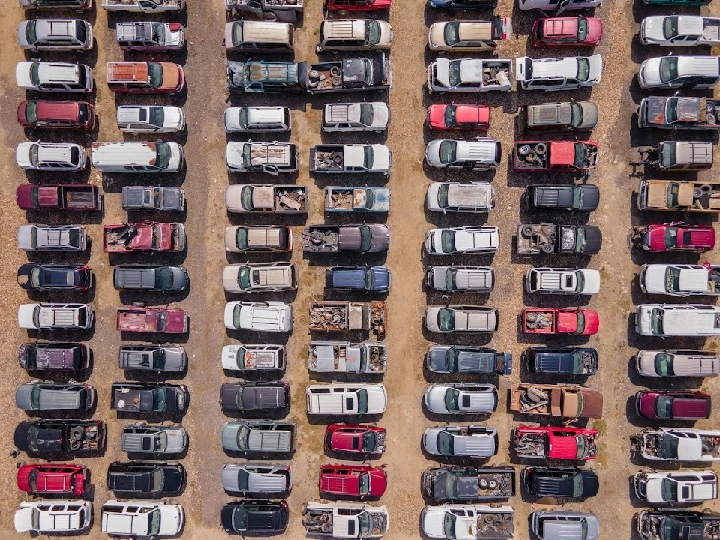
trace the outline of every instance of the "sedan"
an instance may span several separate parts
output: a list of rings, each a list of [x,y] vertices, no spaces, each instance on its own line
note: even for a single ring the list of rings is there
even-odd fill
[[[87,265],[60,265],[48,264],[26,263],[19,268],[17,275],[18,284],[25,289],[42,291],[51,290],[65,290],[69,289],[85,291],[93,286],[94,278],[92,270]]]
[[[432,129],[441,130],[488,130],[490,126],[490,107],[486,105],[466,104],[433,104],[428,109],[427,122]]]
[[[534,22],[531,33],[532,45],[538,47],[594,46],[599,43],[603,34],[603,28],[602,21],[597,17],[564,17],[542,18]]]
[[[496,410],[498,403],[498,393],[495,385],[467,383],[457,383],[455,384],[436,384],[429,386],[424,395],[424,403],[429,411],[436,414],[490,414]]]

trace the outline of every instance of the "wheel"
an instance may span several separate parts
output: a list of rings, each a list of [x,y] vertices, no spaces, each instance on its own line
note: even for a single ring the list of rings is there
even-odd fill
[[[534,227],[531,225],[526,225],[521,228],[521,232],[522,236],[526,237],[530,237],[533,235],[534,231]]]
[[[541,253],[550,254],[554,253],[554,246],[551,244],[544,244],[540,246]]]

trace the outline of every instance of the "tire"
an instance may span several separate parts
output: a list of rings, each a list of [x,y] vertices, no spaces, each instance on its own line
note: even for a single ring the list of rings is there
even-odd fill
[[[523,226],[521,229],[521,235],[525,237],[529,237],[533,235],[534,230],[534,226]]]
[[[540,250],[541,252],[547,254],[551,254],[555,252],[554,247],[553,245],[548,243],[549,244],[544,244],[540,246]]]

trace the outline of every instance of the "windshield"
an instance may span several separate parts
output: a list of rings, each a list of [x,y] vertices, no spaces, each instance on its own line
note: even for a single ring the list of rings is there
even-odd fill
[[[585,317],[583,312],[579,311],[578,313],[577,311],[577,329],[576,333],[580,334],[584,331],[585,327]]]
[[[574,146],[575,153],[574,162],[574,166],[579,169],[586,166],[585,162],[588,154],[587,149],[583,143],[575,143]]]
[[[661,82],[666,83],[675,80],[678,76],[678,61],[677,57],[663,57],[660,62],[660,78]]]
[[[242,207],[246,210],[254,210],[255,208],[253,204],[253,194],[254,190],[253,186],[244,186],[241,190],[241,203]]]
[[[157,451],[164,451],[167,446],[167,434],[163,431],[152,436],[154,445],[154,449]]]
[[[448,76],[449,82],[450,87],[458,86],[462,83],[461,74],[461,60],[450,61],[448,72]]]
[[[368,393],[366,389],[362,389],[356,392],[357,402],[357,414],[366,414],[368,411]]]
[[[372,169],[374,162],[374,151],[372,145],[364,145],[364,165],[366,169]]]
[[[447,105],[445,109],[444,119],[446,127],[452,127],[456,125],[456,113],[457,107],[453,105]]]
[[[237,531],[246,531],[248,526],[248,511],[241,506],[236,506],[234,510],[232,518],[232,522],[234,527]]]
[[[655,405],[655,413],[658,418],[667,419],[671,419],[673,415],[672,413],[673,405],[673,397],[660,395],[656,398]]]
[[[446,368],[448,372],[453,372],[457,370],[458,352],[454,347],[450,347],[446,353]]]
[[[38,164],[38,159],[39,145],[37,144],[33,144],[30,148],[29,155],[29,159],[31,163],[31,164],[36,165]]]
[[[33,44],[37,41],[36,26],[35,21],[29,21],[26,27],[26,38],[29,44]]]
[[[366,39],[369,44],[374,45],[379,44],[381,31],[380,26],[377,21],[371,20],[366,20]]]
[[[579,498],[583,496],[583,478],[581,474],[577,474],[573,480],[573,497]]]
[[[653,334],[658,335],[662,335],[664,331],[663,328],[663,310],[656,308],[651,311],[651,322],[652,330]]]
[[[251,285],[251,268],[247,266],[240,267],[240,270],[238,276],[238,285],[240,289],[245,290],[250,289]]]
[[[674,16],[675,17],[665,17],[663,25],[663,34],[666,39],[672,39],[678,36],[678,17]]]
[[[577,78],[581,81],[586,81],[589,79],[590,67],[589,58],[578,58],[578,74]]]
[[[375,450],[377,442],[374,433],[370,432],[362,434],[362,449],[367,452],[370,452]]]
[[[28,478],[28,483],[32,491],[36,492],[37,490],[37,482],[38,470],[34,469],[30,471]]]
[[[665,435],[661,439],[659,450],[659,457],[666,459],[677,459],[678,455],[678,446],[680,439],[674,436]]]
[[[447,208],[449,204],[448,200],[449,188],[449,184],[440,184],[437,195],[437,203],[440,208]]]
[[[571,114],[571,119],[570,124],[574,127],[578,127],[582,124],[583,118],[583,111],[581,106],[576,103],[572,103],[570,108]]]
[[[455,389],[447,389],[445,396],[445,405],[448,411],[455,411],[459,410],[459,398],[460,392]]]
[[[162,127],[164,124],[164,108],[159,106],[149,107],[149,121],[153,126]]]
[[[674,166],[676,163],[676,145],[673,143],[667,142],[669,143],[661,143],[661,153],[662,167],[668,168]]]
[[[30,278],[30,282],[32,286],[37,288],[40,287],[40,278],[41,272],[40,268],[34,268],[31,273]],[[33,195],[36,195],[37,191],[35,188],[32,192]],[[35,198],[33,197],[33,203]]]
[[[162,234],[161,229],[158,225],[152,226],[152,234],[151,249],[160,249],[162,242]]]
[[[449,22],[445,24],[444,33],[444,38],[447,46],[451,46],[457,44],[459,40],[459,22]]]
[[[454,330],[455,326],[455,322],[454,311],[448,308],[441,308],[438,313],[438,325],[441,331],[445,332]]]
[[[442,231],[441,235],[442,253],[451,253],[455,251],[455,231],[447,229]]]
[[[580,293],[584,290],[585,286],[585,280],[584,273],[582,272],[576,272],[576,292]]]
[[[156,508],[149,512],[148,519],[148,534],[159,534],[160,530],[160,510]]]
[[[168,267],[162,267],[155,270],[155,287],[160,290],[164,290],[166,291],[171,289],[173,284],[173,274],[172,270]]]
[[[680,282],[680,269],[672,267],[668,267],[666,271],[665,280],[665,287],[668,292],[678,291],[680,287],[679,280]]]
[[[370,490],[370,475],[366,473],[359,476],[359,495],[367,495]]]
[[[238,304],[234,307],[233,312],[233,325],[234,325],[236,329],[240,329],[240,321],[242,309],[242,305]]]
[[[34,386],[31,391],[30,398],[30,405],[32,409],[37,410],[40,408],[40,399],[41,391],[38,386]]]
[[[451,268],[446,271],[446,290],[450,292],[456,290],[456,278],[458,270]]]
[[[372,208],[374,205],[374,191],[371,189],[365,189],[365,208],[368,209]]]
[[[372,246],[372,236],[370,228],[366,226],[359,227],[361,239],[360,250],[361,252],[365,252],[370,250]]]
[[[28,101],[26,105],[25,116],[27,122],[31,124],[37,122],[37,103],[33,101]]]
[[[444,529],[445,537],[449,539],[455,539],[455,528],[456,516],[450,512],[446,512],[444,518]]]
[[[165,408],[166,400],[166,394],[164,389],[154,389],[153,392],[153,410],[158,412],[162,412]]]
[[[165,30],[164,25],[160,23],[155,23],[153,30],[153,36],[156,43],[160,44],[164,44],[165,40]]]
[[[664,243],[666,248],[673,248],[677,247],[678,230],[674,227],[669,226],[665,228],[664,235]]]
[[[166,169],[169,165],[171,154],[171,149],[169,143],[156,143],[156,150],[157,154],[156,156],[155,167],[162,169]]]
[[[577,435],[575,438],[577,450],[576,451],[576,459],[581,459],[585,456],[586,443],[585,439],[583,435]]]
[[[666,123],[674,123],[678,121],[678,99],[668,99],[666,103],[665,111]]]
[[[249,474],[246,470],[242,469],[238,473],[238,486],[240,490],[247,490],[249,485]]]
[[[440,143],[439,152],[439,156],[440,162],[446,164],[453,163],[456,161],[457,149],[457,142],[452,140],[444,140]]]
[[[35,531],[40,529],[40,513],[39,509],[35,508],[32,509],[31,518],[32,527]]]
[[[577,37],[579,41],[583,41],[587,38],[588,32],[588,22],[586,18],[580,17],[578,20],[578,26]]]
[[[149,84],[154,88],[161,86],[163,78],[163,71],[162,66],[158,63],[152,62],[148,62],[148,70]]]
[[[31,64],[30,69],[30,77],[31,81],[34,86],[39,86],[40,82],[39,74],[39,70],[40,66],[38,62],[35,62]]]
[[[372,125],[374,117],[374,109],[372,105],[368,104],[360,104],[360,123],[366,126]]]
[[[442,455],[453,455],[454,451],[454,438],[450,433],[444,432],[439,433],[437,437],[437,444],[438,452]]]
[[[359,538],[365,538],[370,532],[371,523],[371,519],[369,513],[363,510],[357,517],[359,528],[360,533]]]
[[[661,487],[662,497],[664,501],[668,502],[677,501],[677,483],[673,480],[665,478],[661,482]]]
[[[241,227],[237,229],[236,238],[236,244],[239,249],[246,249],[248,246],[248,229]]]
[[[249,427],[244,426],[238,431],[237,438],[237,445],[240,450],[248,450],[248,444],[249,436],[251,431]]]
[[[364,281],[364,285],[366,290],[373,290],[374,288],[374,275],[372,271],[368,269],[368,270],[365,271]]]
[[[678,206],[679,200],[679,184],[675,182],[669,182],[666,193],[666,203],[669,208],[674,208]]]

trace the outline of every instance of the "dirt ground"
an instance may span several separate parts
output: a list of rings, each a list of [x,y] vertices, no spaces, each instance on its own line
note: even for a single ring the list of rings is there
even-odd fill
[[[604,418],[591,424],[601,431],[599,459],[589,464],[601,477],[599,497],[565,506],[596,512],[601,522],[601,538],[632,538],[632,515],[643,505],[632,498],[630,476],[645,464],[630,460],[630,436],[647,425],[633,413],[632,395],[647,384],[633,370],[631,358],[636,348],[713,347],[715,342],[640,340],[633,334],[631,313],[635,303],[664,300],[642,296],[635,275],[652,258],[629,252],[625,238],[629,225],[664,219],[635,211],[633,193],[638,181],[628,163],[634,156],[630,148],[663,139],[663,133],[641,133],[634,126],[633,110],[643,95],[633,78],[639,61],[662,52],[641,46],[636,36],[640,20],[646,15],[672,12],[617,0],[608,0],[596,13],[605,22],[605,37],[597,50],[604,58],[603,82],[590,92],[548,94],[522,91],[474,96],[427,96],[425,66],[433,57],[426,49],[428,25],[450,16],[426,9],[421,0],[395,0],[390,15],[395,37],[392,53],[393,87],[389,94],[392,121],[386,140],[394,155],[392,173],[387,183],[392,191],[392,207],[387,221],[393,237],[388,257],[362,259],[372,264],[387,264],[393,272],[393,288],[389,296],[389,368],[384,378],[390,403],[379,424],[388,429],[388,450],[378,462],[386,464],[390,483],[382,501],[392,515],[388,540],[420,538],[419,515],[425,503],[420,493],[420,472],[436,463],[422,453],[419,440],[425,428],[439,423],[423,414],[422,395],[429,381],[423,369],[424,354],[433,337],[422,329],[425,306],[446,301],[422,289],[424,265],[430,263],[421,251],[424,232],[431,227],[483,223],[484,217],[435,217],[424,211],[425,190],[432,180],[449,178],[423,166],[425,143],[434,137],[424,126],[425,109],[431,102],[470,101],[493,106],[490,136],[501,139],[506,157],[513,141],[515,112],[520,104],[590,98],[600,106],[600,122],[592,137],[600,143],[600,165],[590,178],[601,187],[601,205],[588,221],[601,227],[604,238],[602,253],[591,258],[524,259],[514,255],[513,236],[517,223],[550,216],[531,215],[520,205],[524,186],[538,178],[509,172],[506,158],[495,174],[458,174],[461,180],[493,180],[497,202],[486,223],[500,226],[501,246],[495,257],[458,258],[455,263],[494,265],[499,283],[489,298],[452,298],[453,303],[485,301],[501,309],[500,329],[492,338],[462,337],[456,343],[488,344],[514,354],[514,375],[498,379],[504,404],[486,422],[500,430],[501,450],[488,464],[509,463],[508,444],[511,428],[521,420],[510,415],[504,403],[508,388],[526,376],[519,357],[525,348],[535,343],[580,344],[572,339],[537,341],[518,333],[517,316],[523,305],[577,305],[577,298],[544,300],[523,295],[523,275],[531,265],[590,266],[602,272],[602,292],[587,303],[601,314],[601,332],[586,342],[600,351],[600,372],[587,382],[605,391]],[[185,260],[156,257],[158,261],[184,262],[193,283],[188,295],[170,300],[188,311],[192,322],[185,342],[191,365],[182,382],[190,388],[191,404],[183,422],[190,434],[190,448],[183,462],[188,472],[188,487],[177,500],[187,511],[183,539],[220,538],[219,509],[231,499],[220,488],[220,469],[229,459],[219,445],[219,428],[226,419],[218,406],[219,384],[228,381],[220,366],[221,347],[238,341],[261,342],[259,337],[226,333],[221,319],[226,298],[219,278],[223,265],[248,259],[225,256],[221,237],[225,226],[241,221],[225,212],[223,195],[228,183],[269,181],[258,176],[227,175],[223,160],[226,138],[222,124],[222,111],[231,104],[288,104],[293,110],[291,141],[300,145],[302,167],[295,181],[310,188],[312,208],[307,223],[323,222],[321,190],[331,182],[308,174],[309,147],[323,141],[381,141],[384,137],[320,137],[321,106],[324,102],[383,97],[367,95],[334,95],[330,98],[270,96],[229,97],[225,87],[225,53],[221,45],[225,15],[221,0],[190,0],[187,13],[173,19],[187,23],[188,54],[156,56],[185,64],[188,92],[171,98],[114,96],[105,84],[105,62],[123,58],[112,29],[116,21],[130,19],[126,14],[110,15],[98,7],[84,16],[93,23],[97,45],[90,53],[31,56],[83,61],[94,66],[99,127],[86,138],[80,133],[25,133],[15,120],[15,108],[25,95],[14,85],[14,66],[26,57],[9,36],[0,47],[0,242],[7,247],[0,270],[0,287],[7,306],[0,315],[4,384],[0,386],[0,403],[7,407],[0,424],[0,488],[0,539],[18,538],[11,523],[14,510],[26,497],[14,487],[16,465],[34,461],[26,456],[12,457],[12,431],[27,416],[12,405],[16,385],[30,378],[16,362],[17,347],[29,337],[16,326],[15,312],[28,296],[14,283],[16,270],[28,257],[15,246],[17,227],[28,220],[40,223],[70,223],[61,215],[26,216],[13,204],[16,185],[50,176],[26,176],[14,165],[15,144],[28,138],[83,142],[123,140],[114,120],[116,105],[140,101],[183,105],[188,122],[187,134],[175,139],[184,143],[188,166],[185,177],[104,177],[95,170],[55,181],[89,181],[105,188],[105,208],[103,216],[83,216],[95,244],[80,260],[88,261],[98,278],[94,293],[79,300],[92,302],[97,317],[94,332],[77,338],[91,341],[95,366],[87,380],[98,389],[99,401],[94,417],[109,422],[108,448],[103,456],[81,460],[91,469],[96,521],[86,537],[100,539],[99,507],[112,496],[104,486],[107,464],[127,457],[118,450],[122,421],[109,410],[110,383],[124,378],[115,361],[122,337],[115,330],[115,307],[141,298],[120,295],[112,288],[112,267],[101,247],[101,224],[124,221],[119,195],[122,185],[159,183],[184,186],[187,196],[188,251]],[[285,538],[303,538],[300,511],[303,502],[317,498],[317,467],[328,460],[322,449],[323,424],[309,422],[305,413],[308,302],[323,295],[325,261],[305,258],[297,247],[291,259],[299,265],[300,287],[296,295],[277,298],[295,302],[295,327],[287,341],[293,402],[288,419],[298,423],[300,440],[294,458],[295,488],[290,498],[291,520]],[[558,56],[563,52],[531,50],[526,39],[536,14],[521,13],[511,0],[502,0],[495,13],[513,17],[514,39],[498,46],[499,58]],[[323,14],[322,0],[309,0],[296,35],[296,59],[312,61]],[[528,538],[527,515],[540,506],[517,496],[509,502],[516,510],[516,539]],[[21,11],[15,0],[4,0],[0,20],[11,37],[20,20],[39,14]],[[695,256],[652,257],[653,262],[695,262]],[[701,387],[719,398],[717,384],[708,380]],[[461,18],[488,18],[490,12],[460,13]],[[346,179],[342,183],[379,183],[377,179]],[[720,14],[717,4],[700,12]],[[360,259],[342,258],[343,265],[359,263]],[[299,239],[302,222],[292,221]],[[54,295],[32,299],[63,300]],[[710,170],[699,178],[714,177]],[[714,425],[711,419],[697,427]]]

